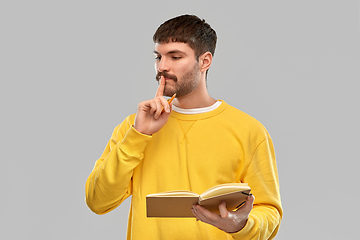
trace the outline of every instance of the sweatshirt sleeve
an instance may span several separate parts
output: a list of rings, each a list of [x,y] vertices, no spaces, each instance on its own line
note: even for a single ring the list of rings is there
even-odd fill
[[[254,240],[273,239],[277,233],[283,213],[280,196],[278,176],[274,150],[272,141],[270,136],[267,134],[266,139],[261,142],[256,148],[253,154],[250,162],[247,168],[244,172],[242,181],[248,183],[252,190],[252,193],[255,197],[253,208],[249,216],[246,226],[241,231],[232,234],[234,239],[249,239]]]
[[[134,168],[143,160],[143,153],[147,144],[150,140],[151,136],[145,135],[138,132],[132,127],[133,120],[130,116],[115,128],[111,137],[101,157],[97,160],[93,169],[86,182],[85,188],[86,202],[89,208],[94,212],[98,214],[104,214],[111,211],[121,204],[124,200],[132,194],[132,177]]]

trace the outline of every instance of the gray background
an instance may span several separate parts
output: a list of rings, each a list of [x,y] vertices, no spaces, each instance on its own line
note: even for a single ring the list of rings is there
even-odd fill
[[[214,98],[221,99],[259,119],[268,129],[275,143],[283,204],[285,214],[277,239],[358,239],[359,189],[358,163],[359,159],[359,98],[360,60],[359,1],[306,0],[302,1],[132,1],[125,4],[120,1],[0,1],[0,37],[1,171],[1,234],[8,239],[125,239],[129,199],[111,213],[101,216],[93,214],[85,205],[84,183],[95,162],[102,152],[114,128],[128,115],[134,113],[139,102],[153,97],[156,90],[152,36],[158,26],[167,19],[185,13],[195,14],[207,20],[218,33],[218,45],[208,79],[209,91]]]

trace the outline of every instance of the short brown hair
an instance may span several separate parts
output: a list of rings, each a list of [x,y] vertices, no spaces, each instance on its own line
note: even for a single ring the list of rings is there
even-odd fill
[[[194,15],[183,15],[170,19],[161,24],[155,33],[152,40],[156,43],[181,42],[186,43],[194,50],[197,61],[199,56],[206,52],[210,52],[214,56],[216,46],[217,36],[215,30],[211,28],[209,24]]]

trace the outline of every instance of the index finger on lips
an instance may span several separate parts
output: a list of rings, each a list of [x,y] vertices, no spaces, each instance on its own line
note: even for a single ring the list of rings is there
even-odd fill
[[[159,86],[157,90],[155,97],[156,95],[156,97],[163,96],[163,94],[165,86],[165,77],[163,76],[162,75],[159,81]]]

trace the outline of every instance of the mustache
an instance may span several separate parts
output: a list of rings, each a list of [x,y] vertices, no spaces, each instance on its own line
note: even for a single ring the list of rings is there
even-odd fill
[[[174,80],[176,83],[177,81],[177,77],[174,75],[172,75],[166,72],[158,72],[156,75],[156,80],[159,81],[162,75],[163,76],[166,78],[168,78]]]

